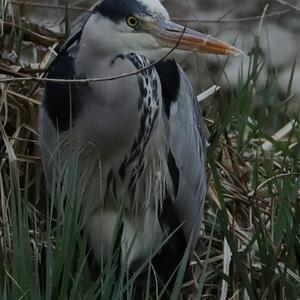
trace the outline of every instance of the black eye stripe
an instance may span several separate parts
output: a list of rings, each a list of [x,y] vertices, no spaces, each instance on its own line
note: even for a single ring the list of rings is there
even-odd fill
[[[151,14],[147,11],[147,7],[143,5],[143,4],[136,0],[104,0],[94,8],[93,13],[95,13],[99,12],[102,16],[106,17],[112,21],[117,23],[126,21],[126,17],[136,15],[149,15]]]

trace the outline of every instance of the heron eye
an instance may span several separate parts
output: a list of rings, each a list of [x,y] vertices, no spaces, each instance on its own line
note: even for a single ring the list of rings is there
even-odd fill
[[[127,25],[131,27],[136,27],[138,23],[138,22],[137,18],[133,16],[129,16],[126,21]]]

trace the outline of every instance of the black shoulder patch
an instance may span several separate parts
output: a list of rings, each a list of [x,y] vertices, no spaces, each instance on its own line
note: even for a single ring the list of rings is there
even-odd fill
[[[164,109],[167,116],[168,118],[170,115],[170,111],[171,103],[177,101],[177,98],[180,87],[180,76],[177,64],[174,59],[170,59],[163,61],[156,64],[155,67],[159,76],[161,82],[163,102],[164,104]]]
[[[153,258],[152,262],[154,267],[156,271],[161,277],[164,283],[165,282],[170,279],[172,274],[174,275],[174,272],[179,265],[182,259],[187,246],[187,242],[184,235],[182,224],[179,219],[177,214],[173,203],[169,196],[167,195],[163,203],[163,207],[161,212],[158,217],[159,219],[160,225],[167,237],[167,236],[171,236],[167,242],[163,246],[160,252]],[[175,283],[176,274],[171,281],[171,285]]]
[[[88,84],[66,82],[62,83],[54,82],[47,82],[45,88],[45,92],[43,104],[55,128],[58,128],[59,131],[64,131],[69,129],[73,121],[78,115],[82,107],[81,98],[82,100],[82,90],[86,90],[85,88]],[[47,78],[62,79],[75,79],[74,58],[68,55],[67,51],[62,51],[48,69]]]
[[[65,43],[60,50],[60,53],[66,52],[68,48],[74,44],[75,43],[79,41],[80,41],[82,34],[82,28],[68,38]]]
[[[93,13],[95,13],[100,12],[102,16],[104,16],[110,19],[114,22],[117,23],[127,18],[128,16],[140,14],[148,15],[147,10],[147,9],[141,2],[134,0],[104,0],[94,8]]]

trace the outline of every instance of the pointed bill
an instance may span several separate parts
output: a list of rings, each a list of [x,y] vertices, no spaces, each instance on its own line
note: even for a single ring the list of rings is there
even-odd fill
[[[236,56],[243,55],[243,52],[239,49],[234,47],[227,43],[202,33],[183,26],[169,21],[160,22],[158,26],[155,26],[155,30],[151,32],[161,46],[171,48],[175,46],[179,41],[178,49],[189,51],[194,51],[204,53],[216,54],[221,55],[232,55]]]

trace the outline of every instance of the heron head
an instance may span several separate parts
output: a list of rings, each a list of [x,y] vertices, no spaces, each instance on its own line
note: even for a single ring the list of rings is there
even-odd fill
[[[240,50],[226,43],[204,34],[170,21],[170,16],[159,0],[104,0],[95,7],[91,16],[84,28],[85,34],[89,36],[89,40],[86,45],[101,49],[101,55],[109,54],[110,55],[126,54],[133,52],[144,55],[151,59],[158,59],[165,53],[176,47],[176,51],[181,50],[226,55],[238,55],[242,53]]]

